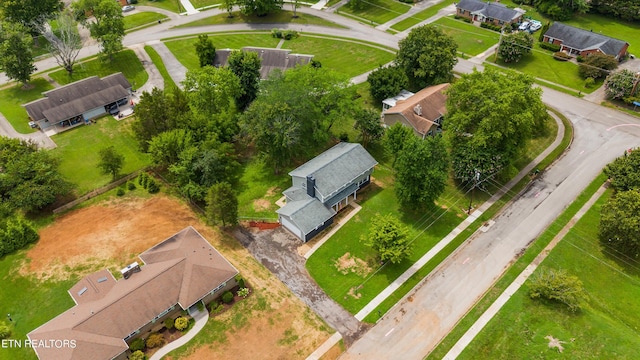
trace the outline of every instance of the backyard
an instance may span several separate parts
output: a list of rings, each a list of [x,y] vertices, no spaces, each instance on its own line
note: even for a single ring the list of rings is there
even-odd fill
[[[588,294],[588,300],[581,311],[571,313],[559,304],[529,299],[527,283],[509,300],[505,306],[461,355],[460,359],[472,359],[480,357],[496,359],[529,358],[539,357],[552,358],[564,357],[586,359],[621,358],[636,358],[639,344],[637,329],[640,325],[640,318],[628,314],[637,314],[640,309],[640,280],[637,261],[602,246],[598,239],[599,209],[611,194],[609,189],[563,239],[540,266],[564,270],[580,278]],[[561,355],[557,349],[550,348],[548,335],[560,340],[564,349]]]

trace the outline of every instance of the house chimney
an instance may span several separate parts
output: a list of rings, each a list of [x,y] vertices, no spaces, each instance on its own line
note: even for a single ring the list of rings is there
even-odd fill
[[[315,197],[315,188],[314,190],[315,184],[315,178],[314,180],[313,176],[307,176],[306,180],[307,182],[307,186],[306,184],[307,190],[307,195],[309,195],[311,197]]]

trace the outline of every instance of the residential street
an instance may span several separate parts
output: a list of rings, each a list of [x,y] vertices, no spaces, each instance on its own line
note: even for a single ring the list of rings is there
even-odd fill
[[[485,233],[476,234],[440,265],[429,277],[424,280],[373,327],[351,346],[341,359],[421,359],[430,352],[515,258],[518,253],[553,221],[601,171],[602,167],[629,148],[640,146],[640,121],[636,118],[566,94],[544,88],[543,102],[559,110],[571,120],[575,128],[574,141],[569,151],[552,167],[535,180],[531,186],[495,219],[496,223]],[[191,16],[186,16],[132,33],[125,37],[125,46],[154,42],[163,38],[217,31],[244,30],[272,30],[273,24],[242,24],[169,29],[176,25],[215,15],[221,11],[211,10]],[[319,16],[349,27],[350,29],[327,28],[313,25],[276,25],[280,28],[354,38],[396,48],[399,37],[378,30],[332,13],[301,7],[298,11]],[[455,71],[468,72],[479,65],[460,59]],[[58,66],[50,57],[37,63],[38,71]],[[99,49],[95,44],[81,50],[80,58],[97,53]],[[5,74],[0,74],[0,85],[6,82]]]

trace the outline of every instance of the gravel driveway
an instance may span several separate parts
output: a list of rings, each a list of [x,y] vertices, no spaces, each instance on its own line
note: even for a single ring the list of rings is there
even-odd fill
[[[346,346],[350,345],[362,335],[368,329],[368,325],[360,322],[338,304],[328,297],[309,275],[304,265],[305,259],[297,253],[296,248],[302,243],[296,238],[281,227],[273,230],[266,230],[256,233],[252,233],[242,228],[234,232],[235,237],[251,252],[254,257],[273,273],[315,312],[342,335]]]

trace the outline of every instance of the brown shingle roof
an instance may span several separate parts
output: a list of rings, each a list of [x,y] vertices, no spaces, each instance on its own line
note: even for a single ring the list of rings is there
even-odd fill
[[[433,126],[435,120],[442,116],[446,111],[446,97],[444,94],[445,90],[449,88],[450,83],[444,83],[423,89],[407,99],[398,101],[395,106],[383,112],[386,114],[401,114],[413,127],[417,132],[423,135]]]
[[[173,306],[178,305],[183,309],[187,309],[215,288],[233,278],[239,272],[220,254],[191,226],[139,255],[145,264],[140,272],[132,274],[130,279],[115,281],[111,286],[107,284],[97,291],[89,290],[92,283],[105,276],[105,270],[89,275],[83,279],[70,290],[72,295],[86,286],[88,289],[81,295],[77,305],[28,334],[30,340],[76,339],[77,348],[38,348],[36,351],[40,359],[86,359],[89,353],[93,359],[111,359],[129,348],[123,339],[152,320],[159,314]]]

